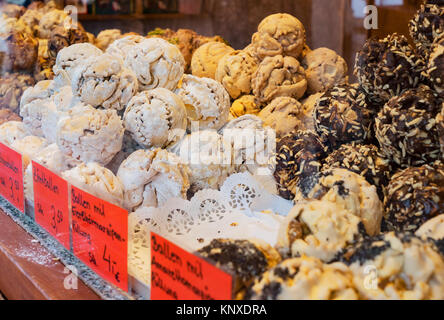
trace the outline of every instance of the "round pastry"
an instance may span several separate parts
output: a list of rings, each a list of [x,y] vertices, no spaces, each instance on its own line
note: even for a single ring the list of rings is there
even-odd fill
[[[415,235],[419,237],[424,239],[443,240],[444,238],[444,214],[442,214],[438,216],[429,220],[422,225],[415,233]]]
[[[24,14],[19,18],[19,22],[24,24],[28,26],[32,31],[33,36],[38,36],[39,26],[40,21],[43,15],[43,13],[39,10],[29,10],[29,7]]]
[[[97,197],[121,207],[123,206],[123,186],[121,181],[109,170],[92,161],[86,164],[83,163],[69,170],[62,172],[61,176],[70,183],[78,188],[86,191]]]
[[[438,162],[432,165],[425,165],[421,167],[412,167],[399,172],[393,176],[387,188],[387,192],[384,203],[386,213],[385,220],[389,230],[398,231],[415,231],[424,223],[428,220],[444,212],[444,165]]]
[[[303,130],[308,129],[305,125],[307,118],[311,118],[311,114],[306,114],[300,102],[293,98],[289,97],[278,97],[273,100],[268,106],[261,110],[258,116],[264,121],[264,125],[270,127],[275,130],[278,137],[281,137],[299,130]]]
[[[305,99],[301,101],[304,117],[302,121],[303,122],[306,129],[309,130],[316,131],[315,126],[315,120],[313,115],[314,113],[315,107],[318,102],[318,101],[323,95],[323,93],[316,93],[311,95]]]
[[[440,111],[441,107],[433,92],[427,86],[420,86],[419,88],[409,90],[397,97],[392,98],[383,108],[377,116],[375,128],[377,138],[381,147],[382,152],[390,159],[402,167],[417,166],[432,162],[440,158],[440,146],[438,132],[436,122],[436,117]]]
[[[327,149],[319,139],[319,138],[313,131],[297,131],[299,132],[289,134],[277,140],[276,155],[276,169],[274,175],[279,187],[279,194],[286,199],[291,200],[295,197],[297,189],[300,188],[299,184],[304,180],[309,178],[318,173],[322,166],[321,161],[325,158]]]
[[[328,90],[322,97],[318,99],[314,112],[316,131],[324,142],[332,149],[336,149],[343,144],[352,143],[362,143],[366,141],[370,138],[371,130],[373,123],[373,112],[367,108],[365,94],[354,85],[343,85],[336,86]]]
[[[419,52],[427,56],[430,51],[432,45],[435,40],[443,35],[444,35],[444,2],[440,0],[425,0],[409,24],[410,34],[414,40]]]
[[[443,44],[434,46],[429,58],[426,73],[427,78],[431,83],[434,90],[439,94],[441,98],[444,98],[444,42]],[[443,11],[444,13],[444,6]]]
[[[0,4],[0,13],[7,16],[8,17],[15,18],[19,19],[21,15],[23,15],[26,10],[26,8],[22,6],[14,4],[8,3],[4,3]]]
[[[249,286],[255,277],[259,276],[269,269],[274,267],[280,262],[281,258],[278,252],[268,244],[255,240],[242,240],[220,239],[215,239],[208,245],[198,250],[197,253],[215,264],[218,268],[222,268],[235,276],[235,281],[233,291],[237,293]]]
[[[362,222],[360,218],[339,204],[328,200],[321,201],[317,200],[312,200],[298,203],[290,212],[281,226],[279,232],[278,247],[283,256],[299,257],[304,255],[317,258],[327,263],[332,261],[341,251],[361,238],[366,233],[363,229]]]
[[[44,148],[48,146],[48,142],[43,138],[29,135],[21,139],[15,140],[11,145],[16,151],[22,154],[24,169],[30,164],[31,160],[35,159],[40,153]]]
[[[327,48],[319,48],[306,54],[302,62],[305,69],[308,86],[307,91],[310,94],[326,91],[332,87],[347,82],[347,78],[348,68],[345,60],[334,51]]]
[[[182,164],[177,156],[162,149],[156,149],[151,151],[145,150],[139,150],[130,155],[121,165],[116,176],[123,182],[125,206],[132,211],[140,207],[160,207],[165,205],[167,201],[173,198],[181,198],[186,199],[188,190],[190,186],[189,179],[189,169],[186,165]]]
[[[444,261],[431,242],[425,242],[409,234],[396,234],[392,232],[362,242],[357,246],[349,249],[343,256],[342,261],[349,265],[354,275],[354,283],[363,299],[369,300],[444,300]]]
[[[83,28],[73,27],[67,28],[63,26],[58,26],[52,30],[50,35],[49,42],[49,48],[51,57],[56,58],[59,51],[66,47],[70,46],[77,43],[88,43],[88,37],[86,33]]]
[[[170,90],[175,90],[184,73],[185,63],[184,59],[180,51],[177,47],[162,39],[158,38],[150,38],[142,41],[134,46],[130,47],[125,58],[125,65],[135,72],[141,90],[147,90],[160,87]]]
[[[72,24],[72,20],[69,14],[63,10],[59,10],[55,9],[47,12],[41,18],[39,25],[39,29],[38,34],[40,39],[50,39],[52,31],[59,26],[64,27],[68,23]]]
[[[165,148],[183,138],[187,127],[187,117],[185,105],[177,95],[167,89],[161,88],[151,90],[142,92],[133,97],[128,104],[123,117],[124,125],[127,131],[130,132],[133,138],[137,143],[146,148]]]
[[[244,297],[245,300],[359,300],[359,294],[355,288],[353,281],[353,274],[346,265],[339,263],[326,264],[316,258],[303,256],[305,257],[288,259],[283,261],[272,269],[268,270],[259,277],[255,279],[254,283],[248,288]]]
[[[219,130],[228,121],[230,106],[230,99],[228,93],[220,83],[212,79],[206,78],[200,78],[190,75],[185,75],[182,79],[181,83],[175,92],[183,101],[186,107],[188,120],[191,122],[198,121],[200,130],[211,129]]]
[[[331,170],[325,170],[318,174],[308,178],[301,182],[296,192],[295,202],[313,199],[333,202],[337,205],[341,206],[356,216],[360,217],[366,231],[370,235],[376,235],[380,232],[383,213],[383,205],[378,196],[377,191],[375,186],[371,185],[361,176],[355,173],[345,169],[336,168]]]
[[[209,42],[196,49],[192,57],[191,64],[192,75],[199,77],[204,77],[214,79],[216,79],[216,71],[220,60],[227,54],[234,52],[234,49],[227,45],[223,43],[219,42]]]
[[[233,99],[236,99],[244,94],[249,94],[252,90],[252,80],[254,75],[258,68],[258,65],[255,59],[250,55],[248,51],[241,51],[234,51],[223,56],[219,61],[215,75],[215,79],[221,83],[222,83],[225,88]]]
[[[253,77],[252,84],[252,88],[258,105],[265,105],[269,103],[274,99],[278,97],[291,97],[297,99],[301,98],[304,94],[307,88],[307,81],[305,77],[305,72],[301,65],[295,58],[287,56],[285,57],[279,55],[277,56],[265,58],[260,64],[257,71]]]
[[[258,115],[261,109],[256,105],[255,101],[255,97],[251,95],[244,95],[233,102],[230,109],[230,118],[233,119],[249,114],[254,115]]]
[[[61,87],[67,85],[71,86],[71,80],[73,76],[74,70],[78,67],[87,59],[91,57],[96,57],[102,55],[103,52],[95,46],[89,43],[77,43],[64,48],[59,51],[55,64],[53,69],[55,76],[54,82],[57,87]]]
[[[27,132],[31,135],[42,137],[44,136],[44,131],[42,127],[42,121],[45,116],[50,112],[56,109],[54,102],[50,99],[34,99],[29,103],[25,104],[21,104],[20,109],[20,115],[23,119],[23,123]]]
[[[300,57],[305,45],[305,29],[302,23],[296,18],[288,14],[279,13],[268,16],[258,25],[258,32],[253,35],[252,39],[252,43],[258,56],[261,60],[265,58],[280,55],[290,56],[296,58]]]
[[[142,149],[142,146],[135,142],[129,133],[126,131],[124,134],[122,145],[122,148],[116,155],[109,164],[106,165],[106,168],[110,170],[115,174],[117,175],[118,170],[122,163],[133,153],[138,150]]]
[[[325,159],[322,170],[329,170],[335,168],[341,168],[346,169],[361,175],[371,184],[377,187],[379,198],[384,200],[384,190],[390,179],[391,167],[389,161],[382,157],[378,148],[373,145],[347,144],[334,151]]]
[[[219,134],[212,130],[204,130],[195,132],[185,137],[171,150],[180,157],[182,162],[189,165],[191,172],[190,179],[191,189],[191,193],[204,189],[219,189],[228,176],[234,172],[232,145]]]
[[[16,73],[8,74],[0,77],[0,109],[9,109],[14,112],[18,112],[20,102],[22,95],[26,89],[34,85],[34,81],[32,77],[28,75]]]
[[[125,58],[129,49],[134,46],[144,41],[145,37],[138,35],[128,35],[123,37],[122,37],[114,41],[107,47],[106,52],[107,53],[120,58],[125,61]]]
[[[123,122],[114,110],[98,110],[90,106],[78,105],[67,112],[67,116],[59,120],[57,127],[57,144],[62,152],[66,155],[86,163],[91,162],[96,162],[102,165],[107,165],[121,149],[124,132]]]
[[[22,118],[20,116],[8,109],[0,109],[0,125],[10,121],[17,121],[21,122],[22,120]]]
[[[88,58],[75,69],[72,75],[72,90],[79,98],[83,103],[92,105],[94,107],[102,107],[106,109],[110,109],[121,110],[125,108],[127,104],[137,91],[138,87],[135,73],[124,67],[122,60],[109,54],[104,54]]]
[[[444,162],[444,103],[441,110],[441,111],[437,116],[436,120],[439,139],[440,140],[441,150],[442,159]]]
[[[50,80],[54,78],[54,73],[52,69],[54,65],[56,60],[55,56],[51,56],[49,48],[49,39],[39,39],[38,52],[38,57],[33,71],[35,80],[37,81]]]
[[[0,125],[0,141],[8,146],[10,146],[17,140],[19,140],[24,138],[29,135],[28,134],[22,122],[20,121],[10,121],[4,123]]]
[[[97,36],[95,40],[95,45],[102,50],[105,51],[108,47],[111,44],[116,40],[120,38],[121,38],[122,34],[120,30],[118,29],[108,29],[100,32]]]
[[[403,35],[393,34],[382,40],[369,39],[364,45],[362,49],[356,56],[355,67],[354,73],[357,77],[361,86],[370,97],[377,102],[386,102],[391,98],[400,94],[405,90],[416,87],[420,81],[420,74],[425,64],[420,57],[416,55],[413,49]]]

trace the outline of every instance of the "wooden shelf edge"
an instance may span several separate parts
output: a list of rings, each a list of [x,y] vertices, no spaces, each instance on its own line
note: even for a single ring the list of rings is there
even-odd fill
[[[187,17],[188,15],[177,13],[165,13],[161,14],[139,14],[117,15],[110,14],[108,15],[79,15],[78,17],[80,21],[91,21],[114,20],[145,20],[168,19],[177,19]]]

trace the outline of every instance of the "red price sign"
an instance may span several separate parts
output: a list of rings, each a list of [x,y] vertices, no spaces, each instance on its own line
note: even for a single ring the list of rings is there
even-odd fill
[[[151,233],[151,300],[231,300],[232,296],[232,277],[228,274],[200,258],[186,251],[162,237],[152,232]]]
[[[125,210],[92,195],[73,186],[70,189],[72,212],[72,226],[73,248],[74,254],[94,271],[105,279],[127,292],[128,290],[128,275],[127,271],[128,247],[128,212]]]
[[[0,194],[16,208],[24,214],[24,200],[23,177],[23,171],[22,156],[18,153],[0,142]]]
[[[37,163],[32,160],[33,187],[34,193],[35,218],[36,222],[61,243],[65,248],[70,249],[69,238],[70,227],[69,222],[68,189],[68,185],[66,181],[46,168]]]

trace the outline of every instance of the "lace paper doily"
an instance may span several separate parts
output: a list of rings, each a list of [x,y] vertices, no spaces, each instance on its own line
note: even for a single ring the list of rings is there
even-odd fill
[[[189,201],[182,199],[172,199],[166,206],[159,208],[142,208],[129,215],[129,241],[129,273],[141,282],[150,286],[150,231],[163,235],[181,245],[186,249],[194,251],[208,244],[215,238],[248,239],[260,239],[274,246],[276,241],[280,224],[293,206],[291,202],[283,199],[266,191],[257,178],[248,173],[241,173],[230,176],[224,183],[220,191],[207,189],[200,191]]]

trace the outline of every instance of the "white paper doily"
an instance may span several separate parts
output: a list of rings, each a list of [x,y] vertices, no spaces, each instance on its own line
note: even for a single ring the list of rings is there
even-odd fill
[[[182,199],[171,199],[166,206],[159,208],[142,208],[130,214],[129,219],[129,273],[141,282],[150,286],[150,240],[149,235],[151,231],[167,237],[186,249],[194,251],[208,244],[215,238],[246,239],[260,239],[274,246],[276,242],[280,224],[293,206],[292,202],[283,199],[266,191],[257,178],[248,173],[241,173],[230,176],[224,183],[220,191],[214,190],[201,190],[189,201]]]

